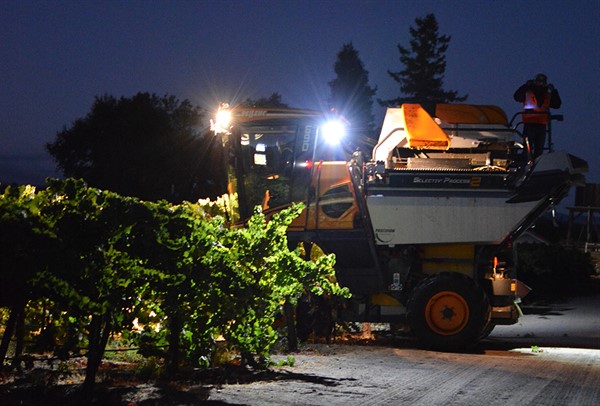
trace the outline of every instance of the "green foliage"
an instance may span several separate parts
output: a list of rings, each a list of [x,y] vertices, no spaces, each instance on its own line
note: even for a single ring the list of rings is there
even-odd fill
[[[247,228],[230,230],[222,235],[218,242],[201,261],[212,270],[212,276],[218,280],[213,288],[222,306],[219,313],[221,319],[219,331],[230,343],[235,343],[247,362],[252,362],[247,357],[251,354],[257,355],[259,363],[265,361],[268,357],[269,350],[279,336],[273,326],[276,315],[285,301],[295,302],[305,289],[310,289],[318,294],[329,292],[336,294],[347,294],[347,291],[332,282],[334,276],[333,257],[324,257],[317,262],[302,260],[299,250],[289,251],[285,234],[288,225],[302,211],[303,205],[295,205],[277,214],[267,222],[258,208],[250,219]]]
[[[143,381],[148,381],[156,378],[159,376],[160,368],[160,364],[158,360],[154,357],[150,357],[140,362],[136,367],[135,374],[137,378]]]
[[[22,304],[29,303],[28,318],[42,328],[35,339],[64,357],[87,344],[89,374],[95,373],[110,337],[118,335],[123,341],[140,347],[143,355],[167,357],[167,373],[174,373],[182,362],[195,365],[209,365],[214,358],[217,337],[226,338],[228,348],[239,353],[245,363],[267,365],[271,347],[279,337],[273,323],[284,302],[294,303],[306,289],[318,294],[350,295],[334,281],[334,256],[323,256],[316,260],[304,261],[300,249],[289,251],[285,232],[288,225],[302,210],[302,205],[295,205],[268,220],[257,210],[246,228],[228,228],[223,216],[231,201],[172,204],[165,201],[148,202],[89,187],[81,180],[68,179],[64,181],[49,180],[47,189],[37,192],[31,187],[7,188],[0,197],[0,229],[20,233],[18,241],[5,237],[2,260],[8,261],[2,273],[2,307],[10,307],[12,298],[9,293],[17,288],[29,287],[28,295],[21,291]]]
[[[532,288],[531,298],[560,298],[584,293],[589,286],[590,276],[595,273],[590,254],[576,249],[558,244],[547,245],[539,244],[517,244],[518,265],[517,272],[518,278],[524,282]]]
[[[400,83],[400,91],[407,96],[379,102],[383,105],[395,105],[403,103],[440,103],[461,102],[467,99],[468,95],[458,96],[458,91],[443,91],[443,82],[446,65],[445,53],[449,47],[450,36],[439,35],[437,18],[433,14],[429,14],[422,18],[415,18],[416,27],[410,27],[410,49],[398,44],[398,49],[400,53],[400,62],[404,65],[404,69],[398,72],[387,71],[394,81]]]
[[[0,270],[0,306],[12,307],[25,302],[33,297],[33,286],[29,283],[34,274],[43,268],[48,257],[51,246],[51,231],[39,215],[38,200],[34,186],[9,186],[0,195]]]
[[[126,310],[136,303],[137,281],[143,278],[143,269],[138,260],[124,250],[123,241],[127,239],[132,229],[137,200],[132,198],[123,198],[113,193],[86,187],[83,182],[70,179],[66,181],[52,181],[46,190],[40,193],[40,212],[52,229],[56,242],[55,256],[50,260],[46,269],[38,273],[35,282],[46,289],[46,294],[76,317],[81,316],[111,314],[111,318],[118,317]]]
[[[292,356],[286,356],[288,357],[284,360],[281,360],[276,363],[271,364],[274,365],[275,365],[279,367],[288,366],[293,367],[295,364],[295,358]]]

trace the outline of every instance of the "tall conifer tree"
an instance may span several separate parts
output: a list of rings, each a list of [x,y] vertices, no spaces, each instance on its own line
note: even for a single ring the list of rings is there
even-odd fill
[[[373,98],[377,89],[369,86],[368,73],[359,57],[358,52],[351,43],[346,43],[338,53],[334,68],[337,77],[329,82],[331,93],[329,101],[330,107],[346,118],[350,123],[350,131],[356,145],[365,137],[374,137],[373,128],[374,117],[372,113]]]
[[[458,91],[443,91],[443,83],[446,66],[445,52],[447,51],[451,37],[446,35],[440,35],[438,29],[438,23],[433,13],[421,18],[415,18],[416,27],[410,27],[411,40],[409,41],[410,47],[408,48],[398,44],[398,49],[400,53],[400,62],[404,65],[404,69],[398,72],[387,71],[389,75],[400,84],[400,90],[404,97],[379,102],[380,104],[390,106],[409,102],[426,104],[431,103],[440,103],[461,102],[467,99],[468,95],[458,96]]]

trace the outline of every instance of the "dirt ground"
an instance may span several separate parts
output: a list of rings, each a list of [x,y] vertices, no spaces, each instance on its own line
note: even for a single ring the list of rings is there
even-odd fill
[[[97,397],[91,404],[108,405],[316,405],[483,405],[600,405],[600,293],[556,304],[525,307],[526,314],[517,325],[498,327],[470,353],[445,353],[421,350],[410,338],[394,336],[387,332],[376,333],[374,340],[339,341],[333,344],[311,343],[303,345],[300,352],[293,354],[294,365],[257,372],[237,369],[202,371],[188,380],[172,383],[127,381],[123,365],[104,365],[111,373],[105,383],[99,385]],[[40,387],[39,383],[48,377],[31,375],[19,381],[0,376],[0,405],[61,405],[78,404],[75,395],[79,387],[76,376],[49,387]],[[274,355],[274,361],[287,360],[287,354]],[[125,374],[119,379],[118,370]]]

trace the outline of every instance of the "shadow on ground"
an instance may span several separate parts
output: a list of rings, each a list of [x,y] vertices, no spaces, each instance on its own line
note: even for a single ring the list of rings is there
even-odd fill
[[[132,405],[140,406],[163,405],[168,406],[172,405],[227,404],[217,401],[207,401],[210,390],[226,384],[247,384],[257,382],[288,381],[303,382],[329,387],[339,386],[342,381],[353,381],[353,378],[339,379],[284,370],[253,370],[242,366],[229,365],[225,367],[206,369],[199,372],[185,374],[186,378],[177,381],[148,383],[131,381],[104,383],[97,383],[93,399],[84,400],[80,391],[81,384],[73,384],[47,385],[30,378],[36,373],[32,370],[25,377],[19,378],[8,384],[0,384],[0,405],[5,406],[19,405],[24,406],[37,406],[41,404],[52,406],[72,406],[84,404],[91,406],[98,405]]]

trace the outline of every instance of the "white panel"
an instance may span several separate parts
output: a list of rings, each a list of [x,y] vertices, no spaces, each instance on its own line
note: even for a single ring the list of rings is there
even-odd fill
[[[376,244],[383,245],[437,243],[489,243],[498,242],[511,230],[536,206],[537,202],[510,204],[505,203],[507,197],[430,197],[368,196],[367,203],[376,237]]]

